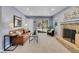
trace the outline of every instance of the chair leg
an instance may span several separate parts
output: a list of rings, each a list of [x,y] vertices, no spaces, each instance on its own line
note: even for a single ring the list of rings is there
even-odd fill
[[[38,43],[38,38],[37,36],[36,42]]]
[[[29,37],[29,44],[30,42],[30,41],[34,40],[36,40],[37,44],[38,42],[38,37],[33,37],[33,39],[31,40],[30,39]]]
[[[29,38],[29,44],[33,39],[30,40]]]
[[[29,42],[30,44],[30,39]]]
[[[29,38],[29,44],[30,42],[30,36]]]
[[[29,44],[31,40],[29,38]]]

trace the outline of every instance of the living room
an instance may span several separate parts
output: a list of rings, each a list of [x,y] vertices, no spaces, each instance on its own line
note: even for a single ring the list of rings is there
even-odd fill
[[[41,32],[45,31],[43,32],[47,32],[48,29],[52,29],[53,27],[53,23],[52,25],[53,21],[52,19],[53,17],[48,14],[50,16],[46,16],[45,13],[47,12],[42,11],[38,12],[38,11],[37,9],[38,14],[35,16],[33,13],[34,16],[30,16],[33,15],[29,13],[28,15],[31,15],[29,16],[25,16],[24,13],[23,14],[20,10],[19,11],[20,7],[19,7],[15,6],[17,7],[13,6],[1,6],[0,9],[0,15],[1,15],[0,19],[1,17],[0,22],[0,32],[1,30],[0,37],[1,41],[0,42],[1,43],[0,47],[0,51],[4,52],[2,51],[4,51],[4,47],[6,47],[10,46],[10,44],[8,40],[6,44],[6,42],[4,42],[4,38],[7,36],[11,36],[16,35],[16,34],[12,32],[17,32],[18,35],[18,31],[22,32],[23,29],[27,29],[28,32],[28,29],[31,33],[35,32],[33,31],[37,29],[34,28],[37,26],[34,26],[34,20],[38,20],[36,22],[39,24],[38,22],[39,18],[42,22],[41,18],[42,19],[46,20],[45,23],[46,21],[46,25],[44,24],[43,26],[44,20],[42,24],[40,24],[40,29],[44,31]],[[45,8],[43,7],[36,7],[34,8],[40,9],[41,8],[46,9],[46,6]],[[29,9],[30,8],[26,7],[26,10],[29,11]],[[19,39],[17,38],[13,41],[16,42],[16,39]],[[39,14],[41,13],[39,12],[43,12],[43,14]],[[24,7],[21,7],[21,9],[22,8]],[[48,6],[47,9],[49,8]],[[51,6],[50,9],[52,8]],[[8,35],[9,34],[11,35]]]
[[[0,6],[0,33],[1,31],[0,36],[0,40],[1,38],[0,43],[1,43],[0,46],[0,51],[3,52],[69,52],[67,53],[71,52],[79,52],[78,49],[79,51],[78,45],[79,47],[78,40],[78,33],[76,35],[76,32],[78,32],[78,20],[77,21],[78,17],[78,13],[79,7],[74,6],[76,7],[70,6],[72,7],[66,6],[53,6],[49,7],[45,6],[40,7],[34,6]],[[74,19],[74,18],[77,20],[71,20],[73,21],[69,20],[70,19]],[[31,43],[32,36],[33,38],[34,36],[34,38]],[[36,35],[34,34],[38,32],[38,35]],[[70,31],[71,35],[70,37],[69,33]],[[68,44],[69,44],[68,46],[64,46]],[[68,21],[65,21],[66,18],[66,20],[68,19]],[[61,42],[65,42],[64,44]],[[10,40],[11,38],[12,40],[12,41]],[[5,39],[8,38],[7,40]],[[75,17],[74,15],[75,13]],[[34,35],[32,35],[33,33]],[[75,38],[75,42],[74,40]],[[72,50],[73,47],[73,51]]]

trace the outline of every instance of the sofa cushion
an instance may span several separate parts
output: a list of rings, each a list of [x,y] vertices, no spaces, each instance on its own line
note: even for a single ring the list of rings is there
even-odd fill
[[[16,34],[19,36],[21,36],[22,32],[16,31]]]

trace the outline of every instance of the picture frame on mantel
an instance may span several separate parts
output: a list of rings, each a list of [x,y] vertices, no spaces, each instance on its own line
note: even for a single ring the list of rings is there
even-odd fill
[[[14,15],[13,18],[14,27],[22,27],[22,18],[18,16]]]

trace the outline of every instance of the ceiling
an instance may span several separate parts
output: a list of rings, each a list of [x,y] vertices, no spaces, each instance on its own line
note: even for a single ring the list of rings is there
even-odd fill
[[[52,16],[59,12],[65,8],[67,7],[65,6],[15,6],[16,10],[17,9],[25,15],[28,16]]]

